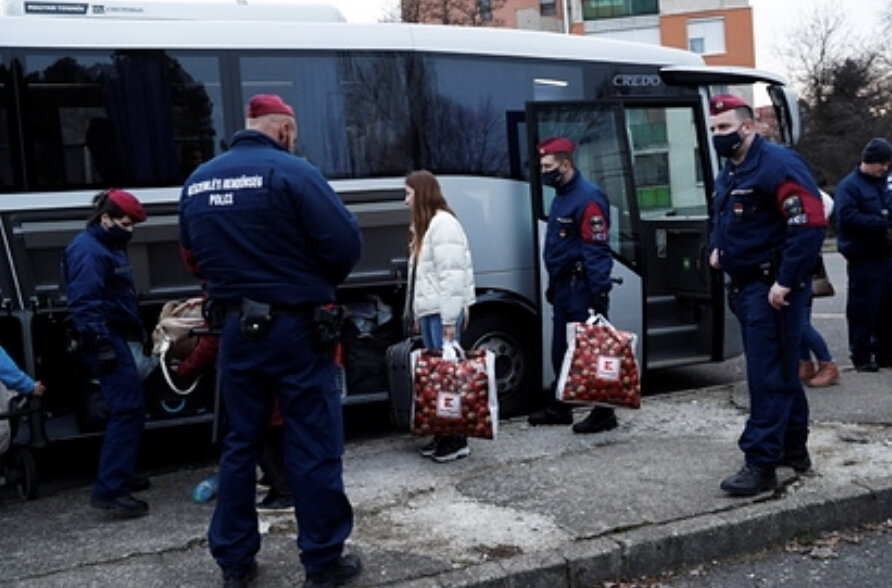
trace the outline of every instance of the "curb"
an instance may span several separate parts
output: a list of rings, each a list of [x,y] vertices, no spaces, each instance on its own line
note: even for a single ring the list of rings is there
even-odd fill
[[[561,548],[526,554],[508,559],[490,562],[410,581],[387,584],[396,588],[588,588],[606,580],[656,575],[673,569],[686,568],[736,555],[752,553],[786,542],[798,536],[880,522],[892,518],[892,476],[842,488],[823,490],[821,494],[794,494],[779,498],[767,497],[739,508],[661,524],[612,533],[606,536],[582,540]]]

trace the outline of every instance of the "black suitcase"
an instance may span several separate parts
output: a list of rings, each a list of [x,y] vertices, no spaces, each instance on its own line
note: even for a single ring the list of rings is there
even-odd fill
[[[388,347],[386,353],[387,371],[390,405],[390,414],[391,422],[396,426],[403,429],[409,429],[414,398],[413,377],[412,378],[410,356],[412,351],[422,347],[421,338],[416,336],[404,340]]]

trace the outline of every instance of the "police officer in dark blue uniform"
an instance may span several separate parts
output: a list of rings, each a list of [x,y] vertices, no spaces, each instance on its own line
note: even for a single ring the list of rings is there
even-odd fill
[[[740,322],[747,367],[747,379],[750,397],[750,415],[738,443],[747,460],[742,470],[721,482],[721,488],[732,495],[747,496],[776,488],[775,467],[787,464],[797,471],[806,471],[812,466],[807,449],[808,425],[808,402],[798,376],[798,350],[810,288],[810,280],[827,226],[820,193],[805,162],[794,151],[766,142],[757,132],[752,109],[746,102],[732,95],[719,95],[710,100],[710,125],[717,154],[727,159],[716,180],[712,204],[711,265],[730,276],[729,305]]]
[[[834,194],[835,210],[838,227],[838,249],[847,260],[848,280],[847,314],[849,346],[852,362],[856,370],[864,372],[876,372],[881,367],[892,367],[892,194],[888,182],[888,174],[892,160],[892,147],[884,138],[873,138],[864,148],[859,166],[839,183]]]
[[[559,374],[567,347],[566,324],[574,322],[583,322],[589,318],[589,308],[607,317],[612,282],[610,277],[613,261],[608,242],[610,219],[608,198],[598,186],[582,177],[573,164],[572,155],[576,144],[564,137],[555,137],[542,142],[538,147],[543,184],[556,188],[556,194],[548,217],[543,259],[549,278],[546,297],[553,306],[552,364],[555,374]],[[573,419],[570,405],[557,400],[551,390],[544,410],[532,413],[527,420],[531,425],[570,424]],[[614,409],[597,405],[586,418],[573,426],[575,433],[593,433],[614,429],[617,425]]]
[[[288,481],[293,492],[299,531],[297,542],[306,575],[305,587],[335,586],[345,583],[360,574],[360,558],[343,554],[344,543],[352,529],[352,508],[345,494],[342,476],[343,433],[342,410],[330,340],[334,324],[324,306],[335,300],[335,290],[359,259],[362,244],[358,223],[316,168],[293,154],[297,133],[294,110],[277,95],[257,95],[248,102],[246,129],[236,134],[229,150],[196,169],[183,186],[180,204],[180,239],[188,265],[196,266],[206,281],[212,321],[219,312],[222,334],[219,359],[222,401],[228,425],[221,452],[217,503],[208,534],[211,552],[222,570],[225,586],[246,586],[254,578],[260,541],[255,503],[255,469],[276,397],[284,422],[284,457]]]
[[[145,221],[147,216],[142,205],[135,196],[123,190],[115,189],[99,193],[94,200],[94,210],[84,231],[77,235],[65,250],[62,262],[62,271],[71,318],[79,336],[81,358],[94,378],[98,379],[102,395],[108,408],[108,420],[100,454],[98,472],[91,496],[91,505],[96,508],[113,511],[124,516],[139,516],[148,512],[148,504],[132,496],[135,469],[145,418],[144,400],[140,377],[128,341],[142,342],[145,338],[131,266],[126,251],[135,224]],[[141,489],[148,486],[145,480]]]

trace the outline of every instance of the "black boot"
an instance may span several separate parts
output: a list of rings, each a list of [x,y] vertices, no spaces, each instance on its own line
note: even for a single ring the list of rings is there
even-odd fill
[[[599,406],[594,408],[586,418],[578,423],[574,424],[572,428],[573,432],[581,434],[590,433],[596,433],[611,430],[617,427],[618,423],[613,409]]]
[[[733,496],[752,496],[766,491],[773,490],[777,487],[777,480],[774,466],[763,464],[748,463],[736,474],[723,480],[721,484],[721,489]]]
[[[808,450],[804,447],[793,449],[785,451],[781,464],[782,465],[791,467],[796,473],[803,473],[808,472],[811,468],[812,464]]]
[[[303,584],[304,588],[333,588],[348,583],[354,579],[360,574],[362,567],[361,562],[358,556],[354,554],[349,554],[341,557],[337,563],[323,574],[312,576],[308,576]]]
[[[567,425],[573,422],[572,410],[568,409],[564,410],[550,407],[546,409],[532,413],[528,416],[528,423],[533,426],[544,425]]]

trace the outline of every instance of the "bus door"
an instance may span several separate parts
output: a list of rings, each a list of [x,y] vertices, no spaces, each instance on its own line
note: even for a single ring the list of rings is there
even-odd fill
[[[610,321],[618,328],[639,333],[639,358],[646,369],[683,365],[721,358],[725,315],[720,278],[708,267],[708,200],[703,169],[707,169],[707,138],[699,99],[686,102],[661,102],[650,99],[638,101],[623,100],[589,102],[529,103],[527,113],[531,168],[530,173],[539,245],[543,244],[548,211],[556,193],[541,184],[535,145],[548,137],[566,135],[577,144],[573,162],[583,176],[601,186],[611,203],[609,243],[614,257],[613,288],[610,298]],[[550,338],[550,307],[542,300],[543,315],[547,315],[543,328]],[[543,267],[541,275],[543,293],[547,280]]]

